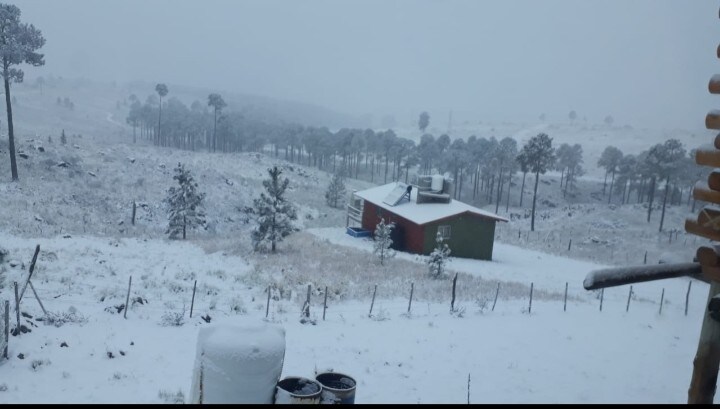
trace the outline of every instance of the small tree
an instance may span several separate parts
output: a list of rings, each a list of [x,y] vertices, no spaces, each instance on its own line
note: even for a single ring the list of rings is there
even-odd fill
[[[439,231],[436,236],[436,247],[427,259],[430,275],[434,278],[440,278],[444,273],[446,264],[449,262],[449,256],[451,251],[448,245],[443,243],[444,239],[441,233]]]
[[[346,190],[344,182],[344,178],[340,172],[334,175],[331,181],[325,194],[326,201],[328,205],[335,208],[342,207],[343,203],[343,199],[346,194]]]
[[[396,227],[394,223],[386,224],[383,217],[377,225],[374,234],[374,253],[379,259],[381,265],[384,265],[384,261],[395,256],[395,251],[391,248],[393,241],[391,238],[392,230]]]
[[[206,193],[200,193],[197,191],[198,185],[194,180],[189,170],[186,170],[183,164],[178,163],[173,179],[178,182],[179,187],[171,187],[168,191],[168,197],[165,199],[169,206],[169,225],[166,233],[172,239],[177,239],[180,234],[182,234],[182,239],[186,239],[186,232],[187,228],[193,228],[205,224],[205,216],[202,203]]]
[[[270,178],[263,181],[266,192],[261,193],[260,198],[254,200],[254,207],[255,212],[258,216],[258,226],[252,233],[252,239],[255,250],[267,247],[267,243],[271,245],[271,251],[275,252],[277,243],[281,241],[294,231],[290,221],[297,219],[296,211],[294,207],[284,196],[289,183],[289,179],[280,177],[282,171],[275,166],[267,170]]]
[[[64,129],[63,129],[61,133],[60,140],[61,144],[64,145],[67,143],[67,138]]]

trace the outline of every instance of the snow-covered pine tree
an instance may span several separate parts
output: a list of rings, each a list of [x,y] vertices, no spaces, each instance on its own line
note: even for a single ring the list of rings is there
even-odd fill
[[[178,166],[174,170],[176,175],[172,178],[178,182],[179,187],[172,186],[168,191],[168,197],[165,199],[169,206],[169,216],[168,214],[169,225],[166,234],[169,234],[169,238],[176,239],[182,234],[182,239],[186,239],[186,230],[201,226],[205,224],[205,215],[202,202],[205,197],[205,193],[198,192],[198,185],[194,180],[189,170],[185,169],[184,164],[178,162]]]
[[[449,258],[451,251],[448,245],[443,243],[444,239],[440,232],[438,232],[436,238],[436,247],[427,259],[430,275],[434,278],[440,278],[444,273],[446,264],[450,261]]]
[[[343,199],[346,194],[346,190],[344,182],[344,176],[339,172],[334,174],[332,179],[325,194],[326,201],[328,205],[335,208],[342,207],[343,203]]]
[[[258,217],[258,226],[252,231],[252,240],[255,251],[265,248],[270,244],[272,253],[276,251],[276,244],[294,231],[291,221],[297,219],[296,211],[292,203],[288,202],[284,195],[289,183],[289,179],[280,177],[282,171],[276,166],[268,169],[270,178],[263,181],[263,185],[266,191],[260,194],[260,198],[254,200],[254,210]]]
[[[380,261],[381,265],[384,265],[384,261],[395,256],[395,251],[391,248],[393,241],[391,238],[392,231],[395,227],[394,223],[386,224],[383,217],[376,227],[374,234],[374,254],[376,254]]]
[[[60,140],[61,144],[64,145],[67,143],[67,137],[66,137],[64,129],[63,129],[61,133]]]

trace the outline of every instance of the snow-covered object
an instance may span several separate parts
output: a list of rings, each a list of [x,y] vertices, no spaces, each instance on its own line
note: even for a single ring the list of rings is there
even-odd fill
[[[287,377],[278,383],[275,398],[275,404],[316,404],[320,403],[322,389],[322,385],[318,381],[300,377]]]
[[[191,397],[191,402],[207,404],[215,403],[238,404],[246,403],[271,404],[282,369],[285,351],[285,329],[279,326],[268,324],[243,325],[228,325],[205,327],[199,331]]]
[[[433,175],[432,178],[431,187],[431,191],[440,192],[443,190],[444,178],[442,175]]]

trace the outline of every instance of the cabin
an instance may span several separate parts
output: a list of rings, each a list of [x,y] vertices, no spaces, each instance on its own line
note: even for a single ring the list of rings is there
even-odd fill
[[[348,231],[358,231],[357,226],[372,233],[381,219],[395,224],[392,236],[394,250],[426,255],[431,253],[436,246],[436,236],[439,231],[451,250],[451,256],[456,257],[486,260],[492,260],[496,223],[509,221],[497,215],[452,199],[452,182],[439,175],[432,176],[416,176],[410,185],[399,182],[395,182],[364,190],[354,192],[348,205],[347,222]]]

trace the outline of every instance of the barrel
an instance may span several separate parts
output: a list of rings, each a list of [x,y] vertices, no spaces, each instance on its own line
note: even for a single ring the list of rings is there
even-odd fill
[[[322,390],[322,385],[317,381],[301,377],[287,377],[278,382],[275,397],[275,404],[319,404]]]
[[[336,372],[325,372],[316,375],[316,379],[322,386],[321,404],[354,404],[356,387],[356,381],[348,375]]]

